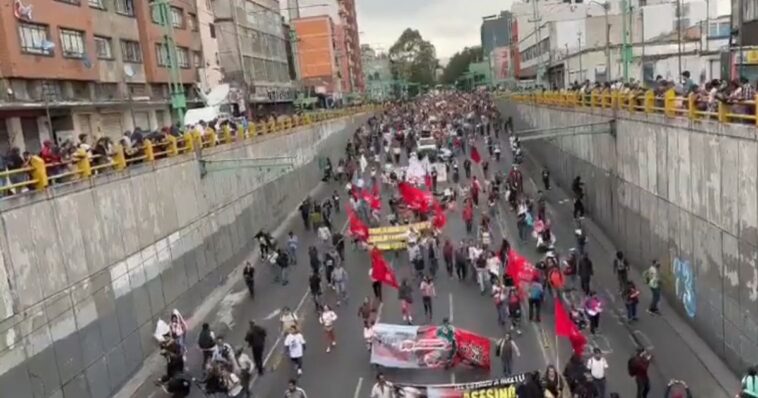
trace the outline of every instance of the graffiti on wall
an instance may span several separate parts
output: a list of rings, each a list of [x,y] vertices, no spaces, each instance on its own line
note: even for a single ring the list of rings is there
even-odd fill
[[[690,261],[675,257],[672,263],[672,273],[674,277],[674,284],[676,296],[684,307],[685,311],[689,317],[694,318],[696,314],[697,306],[696,307],[697,300],[695,286],[695,277],[694,270],[690,262]]]

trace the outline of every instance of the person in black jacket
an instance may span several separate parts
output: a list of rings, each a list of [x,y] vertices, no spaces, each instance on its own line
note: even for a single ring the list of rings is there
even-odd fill
[[[216,344],[215,339],[214,333],[210,329],[209,323],[203,323],[200,333],[198,337],[198,346],[203,354],[203,369],[205,369],[207,365],[213,354],[213,350]]]
[[[263,375],[264,371],[263,354],[265,347],[265,342],[267,334],[266,330],[262,327],[258,325],[253,321],[250,321],[248,330],[245,337],[245,340],[252,350],[253,360],[256,368],[259,375]]]
[[[578,270],[578,274],[580,278],[581,287],[585,295],[589,295],[591,278],[594,274],[592,261],[590,259],[587,253],[584,253],[581,258],[579,262]]]

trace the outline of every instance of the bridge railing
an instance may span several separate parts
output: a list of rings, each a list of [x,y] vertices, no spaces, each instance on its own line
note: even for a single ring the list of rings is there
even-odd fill
[[[51,185],[87,179],[99,174],[122,171],[136,164],[150,163],[192,152],[200,148],[208,148],[252,139],[258,136],[285,133],[297,127],[310,125],[337,118],[374,110],[374,105],[363,106],[289,116],[256,123],[251,122],[246,129],[239,125],[235,132],[226,124],[218,133],[210,127],[202,134],[195,130],[186,132],[178,137],[167,135],[159,141],[145,138],[139,146],[127,148],[121,145],[114,145],[110,153],[106,155],[96,155],[79,148],[68,158],[59,162],[45,162],[40,156],[32,155],[25,163],[24,167],[10,170],[0,171],[0,198],[26,191],[42,191]]]
[[[674,90],[668,90],[662,95],[655,95],[654,91],[650,90],[645,92],[631,93],[593,91],[589,93],[573,92],[539,92],[511,94],[507,96],[517,102],[572,108],[610,109],[632,113],[638,112],[648,114],[662,114],[670,118],[684,117],[694,121],[703,120],[716,120],[723,123],[733,123],[758,125],[758,108],[756,104],[758,100],[758,94],[753,100],[728,102],[720,100],[710,102],[693,93],[686,96],[677,95]]]

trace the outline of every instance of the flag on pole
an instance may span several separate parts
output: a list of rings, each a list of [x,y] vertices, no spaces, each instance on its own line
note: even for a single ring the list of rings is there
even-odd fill
[[[411,209],[425,213],[429,211],[431,204],[431,192],[426,192],[406,182],[402,182],[398,184],[398,189],[403,200]]]
[[[369,229],[360,219],[357,215],[354,210],[351,206],[346,206],[349,223],[349,231],[352,236],[359,240],[364,241],[368,240],[369,234]]]
[[[586,339],[574,322],[572,322],[560,299],[554,300],[555,304],[554,312],[555,316],[555,332],[557,336],[567,337],[576,355],[581,356],[587,343]]]
[[[398,282],[393,270],[389,266],[378,248],[374,247],[371,251],[371,262],[372,266],[371,271],[371,278],[376,281],[386,284],[395,288],[399,287]]]
[[[478,164],[480,163],[482,159],[476,147],[474,146],[471,147],[470,156],[472,161]]]

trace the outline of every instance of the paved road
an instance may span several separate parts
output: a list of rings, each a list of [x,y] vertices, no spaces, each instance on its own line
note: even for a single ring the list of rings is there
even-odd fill
[[[293,371],[288,360],[282,360],[282,348],[278,336],[278,310],[285,305],[297,309],[304,326],[303,334],[308,343],[300,384],[311,397],[368,397],[376,372],[370,365],[362,336],[362,324],[357,314],[360,299],[371,294],[368,272],[370,262],[366,253],[347,248],[346,266],[351,279],[348,286],[350,301],[337,309],[336,329],[338,346],[326,354],[323,332],[315,317],[314,306],[306,292],[309,268],[305,248],[314,241],[313,233],[305,232],[299,218],[291,221],[291,229],[302,239],[297,266],[293,268],[289,286],[274,285],[266,264],[258,265],[257,298],[251,301],[241,280],[212,312],[211,325],[235,345],[241,345],[248,320],[255,319],[269,330],[267,374],[253,382],[253,394],[258,397],[280,397]],[[600,334],[590,342],[604,351],[610,364],[608,390],[622,393],[622,397],[632,396],[635,387],[626,372],[626,361],[639,343],[648,347],[656,355],[651,371],[653,389],[650,397],[662,396],[665,381],[674,378],[686,379],[698,396],[727,397],[726,393],[671,323],[642,312],[640,321],[629,327],[618,314],[624,309],[615,293],[616,283],[610,269],[613,247],[593,226],[589,226],[591,256],[597,269],[593,285],[606,301],[608,310],[602,316]],[[443,264],[436,283],[438,295],[434,301],[434,323],[447,316],[455,326],[498,339],[505,332],[497,323],[493,304],[490,298],[481,296],[474,282],[448,279]],[[515,360],[515,371],[544,370],[547,364],[557,364],[562,369],[570,353],[568,342],[555,340],[551,301],[545,304],[542,324],[523,322],[523,334],[516,339],[522,355]],[[493,369],[489,372],[466,369],[442,370],[386,370],[389,380],[418,383],[445,383],[480,380],[500,376],[499,363],[493,352]],[[565,193],[557,188],[548,193],[548,212],[554,223],[559,253],[566,253],[573,243],[570,201]],[[518,242],[514,215],[501,206],[498,213],[493,242],[499,242],[503,235],[523,254],[535,262],[540,257],[534,249],[534,241]],[[381,322],[401,323],[400,307],[393,289],[385,287],[385,302],[380,311]],[[456,242],[467,237],[460,211],[449,213],[444,233]],[[405,254],[387,256],[396,270],[399,279],[413,277]],[[134,395],[140,397],[161,396],[161,392],[147,382]],[[200,355],[196,348],[189,352],[189,367],[193,375],[198,373]],[[489,169],[508,170],[510,159],[506,156],[497,166],[493,163]],[[413,303],[417,321],[424,319],[419,298]],[[345,222],[344,212],[338,216],[335,225],[342,226]],[[535,184],[530,180],[525,184],[528,191],[535,191]],[[197,340],[195,331],[187,338],[191,345]],[[645,290],[641,307],[650,297]],[[329,292],[326,300],[332,304],[335,299]],[[526,165],[527,175],[536,168]],[[201,397],[201,393],[195,389],[192,396]],[[322,193],[338,188],[332,185]],[[633,275],[639,285],[640,275]],[[480,143],[480,153],[486,152]],[[481,176],[481,169],[474,171]]]

